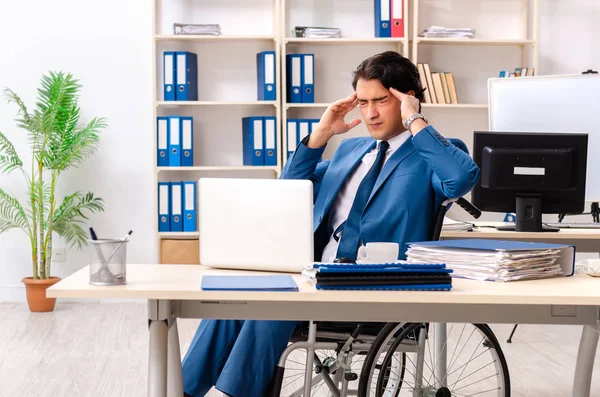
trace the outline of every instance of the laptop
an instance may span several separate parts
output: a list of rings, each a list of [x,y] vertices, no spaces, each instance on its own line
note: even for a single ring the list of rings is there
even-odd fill
[[[311,181],[305,180],[214,178],[200,178],[198,184],[199,248],[200,264],[216,268],[301,273],[306,265],[313,263],[314,254],[313,219],[313,186]]]

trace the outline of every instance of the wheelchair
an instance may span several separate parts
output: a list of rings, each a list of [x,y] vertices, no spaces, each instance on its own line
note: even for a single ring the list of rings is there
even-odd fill
[[[280,358],[269,389],[269,397],[329,396],[340,397],[352,396],[367,397],[426,397],[479,396],[510,397],[510,378],[507,363],[498,340],[489,326],[484,324],[408,323],[379,323],[309,322],[298,327]],[[438,211],[433,229],[432,240],[439,240],[444,217],[450,205],[455,202],[477,219],[482,213],[464,198],[446,200]]]

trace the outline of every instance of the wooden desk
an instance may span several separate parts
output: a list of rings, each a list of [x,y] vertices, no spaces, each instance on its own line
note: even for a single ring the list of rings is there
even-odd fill
[[[236,292],[204,291],[200,288],[203,276],[209,274],[261,274],[257,272],[243,272],[211,269],[203,266],[131,264],[127,266],[127,285],[111,287],[89,286],[89,267],[84,268],[49,288],[47,296],[59,298],[103,298],[144,299],[148,301],[148,316],[150,337],[148,387],[150,397],[181,396],[181,362],[175,318],[204,318],[336,321],[429,322],[571,324],[579,324],[591,329],[598,329],[600,298],[600,279],[584,276],[579,276],[507,283],[495,283],[454,279],[452,291],[438,292],[398,291],[317,291],[313,284],[299,275],[293,275],[299,287],[299,292]],[[587,380],[587,371],[591,373],[593,362],[580,346],[575,378],[573,396],[589,396],[590,384]]]
[[[570,228],[562,229],[557,232],[524,232],[500,231],[494,228],[505,223],[501,222],[475,222],[475,228],[471,231],[448,231],[442,230],[440,239],[446,240],[453,239],[476,238],[502,240],[527,241],[533,241],[560,244],[571,244],[575,245],[578,252],[587,252],[600,253],[600,229],[578,229]]]

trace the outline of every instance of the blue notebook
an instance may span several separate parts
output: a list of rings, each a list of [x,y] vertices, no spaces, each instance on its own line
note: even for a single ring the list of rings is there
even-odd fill
[[[563,248],[567,245],[534,242],[512,241],[499,240],[477,239],[459,239],[455,240],[428,241],[418,242],[411,242],[406,245],[412,245],[436,247],[474,250],[489,251],[518,251],[541,250],[560,248]]]
[[[205,290],[222,291],[298,291],[298,286],[290,275],[276,275],[254,276],[250,275],[244,276],[208,276],[203,276],[201,289]]]

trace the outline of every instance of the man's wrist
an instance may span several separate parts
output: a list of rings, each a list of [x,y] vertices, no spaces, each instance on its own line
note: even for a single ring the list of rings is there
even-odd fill
[[[324,147],[328,142],[331,137],[331,135],[319,128],[318,128],[310,134],[308,139],[305,145],[309,148],[315,149]]]
[[[418,118],[414,120],[413,120],[409,126],[409,130],[413,136],[417,135],[418,133],[428,126],[428,123],[423,120],[424,119]]]

